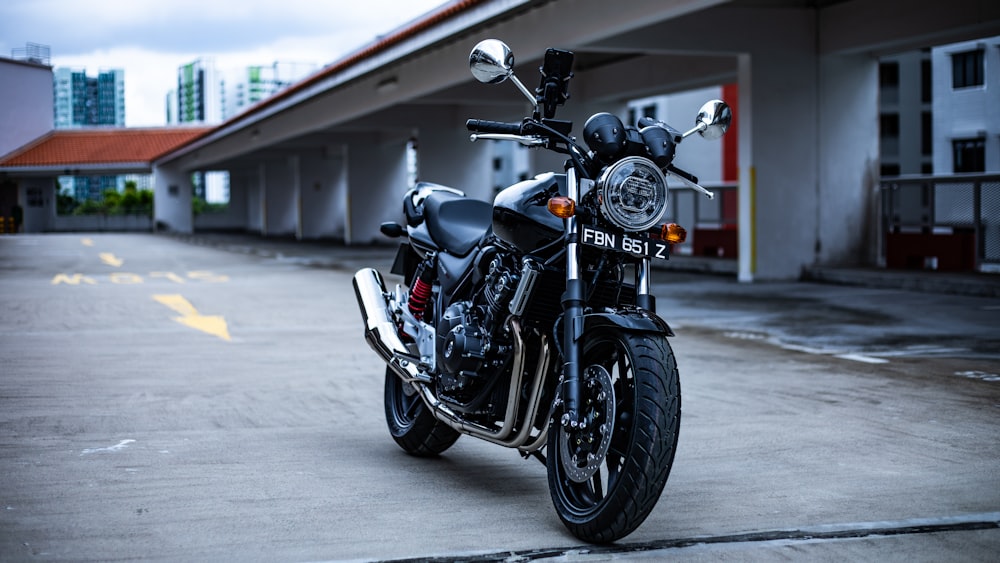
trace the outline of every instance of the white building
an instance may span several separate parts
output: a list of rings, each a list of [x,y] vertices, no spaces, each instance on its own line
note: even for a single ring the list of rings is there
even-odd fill
[[[220,81],[213,59],[203,57],[179,67],[177,74],[177,89],[168,94],[167,120],[168,124],[189,123],[215,124],[222,121],[222,108],[220,92]],[[177,104],[173,108],[170,104]]]
[[[258,102],[286,88],[316,70],[317,65],[310,63],[293,63],[276,61],[269,66],[254,65],[229,73],[223,79],[220,89],[222,109],[222,119],[225,120],[241,112]]]
[[[939,174],[970,172],[1000,172],[1000,35],[976,41],[970,41],[937,47],[931,50],[933,70],[933,114],[934,142],[933,151],[934,173]]]
[[[52,68],[48,64],[25,60],[17,60],[0,57],[0,84],[17,86],[0,88],[0,156],[5,155],[44,135],[53,129],[52,96]],[[55,202],[53,197],[45,197],[53,192],[54,179],[44,177],[32,177],[20,182],[3,177],[0,181],[0,217],[6,219],[14,216],[14,207],[20,207],[25,224],[48,225],[55,214]]]

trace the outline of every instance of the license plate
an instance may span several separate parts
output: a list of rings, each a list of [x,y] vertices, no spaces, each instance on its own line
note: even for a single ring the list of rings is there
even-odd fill
[[[590,226],[583,226],[581,234],[583,243],[590,246],[618,251],[636,256],[654,259],[669,259],[669,243],[653,239],[644,235],[617,233],[612,233]]]

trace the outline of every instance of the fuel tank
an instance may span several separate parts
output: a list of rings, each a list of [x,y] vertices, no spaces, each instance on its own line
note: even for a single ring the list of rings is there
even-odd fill
[[[494,234],[505,242],[512,245],[522,252],[528,253],[555,240],[561,236],[563,231],[563,220],[551,214],[547,209],[547,202],[553,196],[566,194],[566,179],[565,174],[546,173],[510,186],[499,193],[494,200],[492,227]]]

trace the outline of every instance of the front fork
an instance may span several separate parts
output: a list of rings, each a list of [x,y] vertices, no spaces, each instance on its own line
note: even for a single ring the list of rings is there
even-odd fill
[[[582,362],[582,347],[584,327],[584,311],[586,291],[586,283],[581,274],[580,245],[576,217],[572,216],[564,220],[564,226],[567,238],[566,259],[566,289],[561,301],[564,313],[563,318],[563,379],[561,396],[564,406],[560,422],[565,427],[576,429],[586,427],[586,419],[581,416]],[[636,268],[636,306],[655,313],[655,301],[650,292],[650,262],[648,258],[642,258]],[[580,188],[575,168],[571,164],[567,168],[567,196],[575,202],[579,202]]]

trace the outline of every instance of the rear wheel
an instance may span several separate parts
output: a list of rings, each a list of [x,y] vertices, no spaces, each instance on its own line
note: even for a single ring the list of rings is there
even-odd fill
[[[586,429],[566,429],[556,419],[550,429],[547,447],[547,472],[551,497],[561,520],[576,537],[594,543],[612,542],[631,533],[645,520],[659,499],[673,462],[680,422],[680,384],[674,356],[665,336],[605,330],[586,335],[583,350],[584,382],[582,396],[582,418],[588,421]]]
[[[391,369],[387,367],[385,379],[384,403],[387,426],[395,442],[408,453],[419,456],[435,456],[448,449],[460,437],[459,433],[438,420],[432,415],[414,387],[397,376]]]

